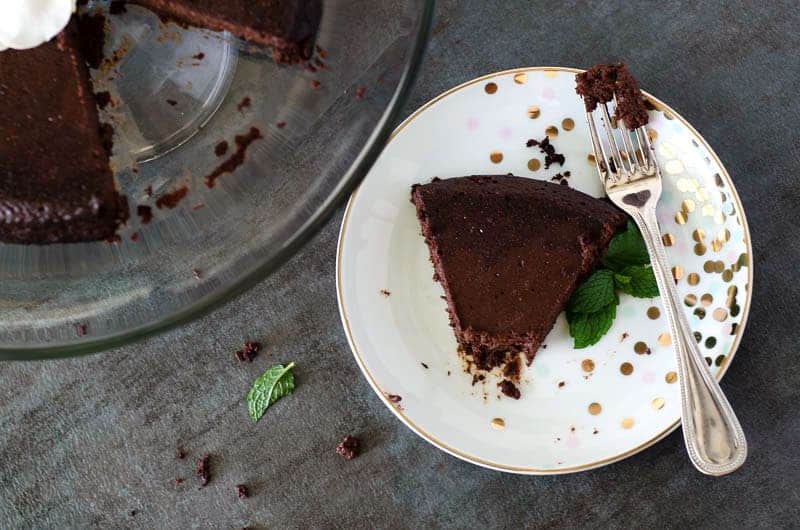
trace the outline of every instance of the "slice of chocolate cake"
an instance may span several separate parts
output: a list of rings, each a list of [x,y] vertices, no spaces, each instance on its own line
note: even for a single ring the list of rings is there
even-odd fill
[[[101,240],[113,236],[119,223],[128,217],[126,202],[117,192],[109,162],[110,136],[100,123],[87,67],[79,51],[75,18],[55,40],[27,51],[7,50],[0,53],[0,241],[26,244]]]
[[[131,0],[130,2],[150,9],[168,20],[173,20],[179,23],[219,31],[227,31],[252,43],[272,46],[275,61],[290,63],[307,61],[312,55],[315,36],[322,16],[322,0]]]
[[[488,369],[509,362],[508,354],[524,353],[529,363],[565,307],[578,282],[594,268],[616,230],[625,224],[626,216],[611,204],[561,185],[508,175],[504,176],[475,176],[433,180],[430,184],[413,186],[411,195],[435,271],[434,277],[444,288],[451,322],[459,344],[479,369]]]
[[[595,65],[585,72],[576,74],[576,92],[583,98],[586,110],[590,112],[594,110],[598,104],[609,102],[616,97],[616,104],[615,117],[631,130],[647,124],[649,119],[644,103],[644,98],[635,79],[629,72],[623,63]]]

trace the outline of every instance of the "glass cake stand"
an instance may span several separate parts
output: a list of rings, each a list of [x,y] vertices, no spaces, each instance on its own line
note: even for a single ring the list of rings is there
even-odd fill
[[[44,246],[0,245],[0,359],[52,358],[96,352],[140,339],[196,318],[248,289],[282,264],[318,230],[364,176],[380,152],[405,101],[422,57],[434,12],[434,0],[325,0],[315,56],[307,66],[276,65],[268,50],[257,48],[225,34],[167,24],[146,10],[129,4],[125,13],[106,16],[105,62],[92,72],[96,92],[109,91],[111,100],[101,113],[102,120],[113,125],[115,132],[112,167],[131,209],[131,220],[119,231],[119,241]],[[107,15],[108,2],[94,1],[82,9]],[[153,219],[146,223],[148,206]]]

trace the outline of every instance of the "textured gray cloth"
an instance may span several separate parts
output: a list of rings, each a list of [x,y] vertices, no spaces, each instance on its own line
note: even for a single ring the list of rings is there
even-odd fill
[[[88,358],[38,363],[0,364],[0,527],[234,528],[249,525],[260,527],[575,527],[579,526],[749,528],[795,527],[800,517],[800,414],[800,365],[798,361],[800,230],[800,205],[797,90],[800,85],[800,18],[796,1],[668,2],[586,2],[441,1],[427,58],[406,114],[438,93],[481,74],[524,65],[580,66],[624,58],[642,83],[695,124],[729,168],[746,207],[755,247],[755,298],[741,347],[723,385],[749,436],[751,455],[743,470],[719,480],[700,475],[687,460],[680,431],[639,455],[598,470],[562,477],[521,477],[485,470],[452,458],[415,436],[384,407],[361,376],[346,343],[337,312],[334,281],[335,244],[340,214],[290,264],[241,298],[197,322],[149,341]],[[297,361],[297,391],[256,425],[249,423],[243,398],[252,379],[270,363],[289,360]],[[262,339],[266,350],[253,364],[238,364],[231,354],[245,338]],[[365,439],[363,456],[346,462],[333,449],[348,432]],[[212,481],[202,490],[193,474],[195,461],[205,452],[211,453]],[[247,483],[253,497],[239,501],[233,488]],[[188,450],[185,461],[174,457],[178,442]]]

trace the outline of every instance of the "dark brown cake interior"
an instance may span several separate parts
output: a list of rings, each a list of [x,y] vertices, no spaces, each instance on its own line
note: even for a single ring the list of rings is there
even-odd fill
[[[112,237],[120,222],[127,218],[126,202],[116,191],[109,163],[109,133],[101,127],[87,67],[79,52],[75,19],[55,40],[29,50],[6,50],[0,54],[0,240],[13,243],[44,243],[98,240]]]
[[[530,362],[566,304],[580,280],[593,269],[616,230],[625,224],[625,215],[608,202],[596,199],[565,186],[509,175],[505,176],[473,176],[438,180],[412,187],[412,197],[435,270],[435,277],[444,287],[451,322],[459,344],[480,369],[489,369],[508,361],[507,352],[523,352]]]
[[[644,98],[636,81],[623,63],[595,65],[586,71],[576,75],[576,92],[583,98],[586,110],[590,112],[597,108],[598,104],[609,102],[616,96],[617,102],[615,113],[616,118],[624,123],[629,130],[648,124],[647,110],[644,105]]]

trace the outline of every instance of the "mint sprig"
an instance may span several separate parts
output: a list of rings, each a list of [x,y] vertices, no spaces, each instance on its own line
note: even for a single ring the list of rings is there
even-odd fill
[[[574,339],[574,348],[579,349],[596,344],[610,329],[616,316],[616,308],[619,303],[618,291],[640,298],[652,298],[660,295],[643,238],[635,225],[629,221],[624,231],[616,235],[612,239],[602,260],[603,267],[596,270],[578,286],[567,304],[566,314],[569,326],[570,336]]]
[[[248,414],[253,422],[257,422],[264,414],[267,408],[278,400],[292,393],[295,386],[292,370],[295,365],[293,362],[285,366],[279,364],[272,367],[265,372],[255,380],[247,396],[248,410]]]

